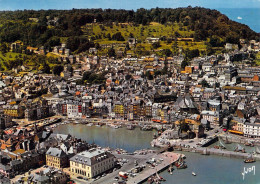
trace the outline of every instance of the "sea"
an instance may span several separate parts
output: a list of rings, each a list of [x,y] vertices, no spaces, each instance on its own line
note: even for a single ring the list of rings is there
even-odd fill
[[[260,8],[218,8],[220,9],[216,9],[230,18],[228,19],[230,19],[237,22],[248,25],[253,31],[260,33]]]
[[[205,156],[195,153],[181,152],[187,156],[185,160],[188,167],[187,169],[179,170],[175,169],[171,176],[166,170],[159,174],[167,180],[161,184],[260,184],[260,161],[254,162],[256,163],[244,164],[243,159],[223,157],[212,155]],[[103,147],[121,148],[131,152],[142,149],[151,148],[150,143],[153,138],[154,131],[141,131],[138,127],[134,130],[128,130],[125,128],[114,129],[106,126],[98,127],[94,126],[90,127],[82,124],[65,124],[57,127],[53,132],[56,133],[70,134],[86,141],[90,143],[94,142]],[[193,176],[191,172],[195,172],[197,176]]]

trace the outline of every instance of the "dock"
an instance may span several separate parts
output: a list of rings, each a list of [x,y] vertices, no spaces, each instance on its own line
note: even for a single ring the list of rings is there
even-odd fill
[[[137,174],[137,176],[133,178],[129,178],[127,182],[127,184],[139,184],[145,182],[151,176],[156,174],[156,172],[159,173],[164,170],[166,169],[172,164],[177,161],[182,154],[169,152],[167,152],[157,155],[156,159],[163,159],[163,161],[161,163],[154,167],[149,167],[147,170],[147,168],[143,171],[141,173]]]
[[[207,140],[203,145],[202,143],[201,147],[207,147],[212,144],[218,141],[218,137],[215,137],[211,139],[207,139]]]

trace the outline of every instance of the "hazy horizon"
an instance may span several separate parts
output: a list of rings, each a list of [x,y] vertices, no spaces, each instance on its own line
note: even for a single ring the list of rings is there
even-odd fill
[[[164,8],[174,8],[191,6],[193,7],[198,6],[212,9],[233,8],[260,8],[260,0],[245,0],[241,1],[233,0],[220,0],[216,1],[200,0],[160,0],[162,1],[156,0],[146,0],[140,1],[134,0],[130,1],[126,0],[115,0],[111,1],[105,0],[97,0],[93,1],[87,0],[65,0],[61,1],[55,0],[37,0],[39,1],[31,0],[0,0],[0,11],[11,10],[11,11],[18,10],[47,10],[52,9],[63,10],[67,10],[75,8],[78,9],[99,8],[106,9],[110,8],[111,9],[120,9],[135,10],[141,8],[149,9],[157,7]]]

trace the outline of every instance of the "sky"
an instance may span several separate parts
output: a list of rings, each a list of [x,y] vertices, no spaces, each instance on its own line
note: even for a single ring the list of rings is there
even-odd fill
[[[190,5],[194,7],[195,6],[199,6],[213,9],[224,8],[260,8],[260,0],[0,0],[0,10],[16,10],[33,9],[37,10],[42,9],[62,9],[83,8],[81,9],[88,8],[100,8],[107,9],[105,8],[120,9],[126,9],[130,10],[131,9],[135,10],[139,8],[144,8],[148,9],[157,7],[164,8],[169,8],[186,7]]]

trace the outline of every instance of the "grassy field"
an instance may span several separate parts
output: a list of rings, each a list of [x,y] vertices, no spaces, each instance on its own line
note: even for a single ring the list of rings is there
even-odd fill
[[[6,70],[6,66],[2,63],[7,62],[8,62],[13,60],[21,58],[19,59],[22,59],[24,55],[24,54],[9,52],[8,52],[4,54],[1,52],[0,53],[0,61],[1,69],[2,67],[5,71]]]
[[[106,26],[102,24],[88,24],[82,27],[82,31],[83,31],[85,36],[90,38],[92,37],[96,37],[95,43],[96,42],[100,44],[125,43],[127,41],[119,41],[109,40],[107,37],[108,34],[112,35],[118,32],[121,32],[122,36],[127,40],[131,32],[136,39],[138,43],[135,48],[141,47],[145,50],[152,50],[152,45],[145,42],[147,37],[158,37],[160,38],[164,36],[167,38],[175,38],[177,31],[178,37],[192,37],[195,31],[191,31],[186,27],[181,24],[173,23],[175,24],[164,25],[157,23],[153,22],[145,26],[141,25],[135,26],[131,24],[126,23],[122,24],[114,24],[111,26]],[[179,48],[187,49],[188,47],[190,50],[194,49],[198,49],[203,52],[206,48],[206,45],[202,42],[194,42],[178,41]],[[160,46],[157,50],[164,49],[168,49],[172,50],[172,43],[168,43],[167,41],[160,41],[161,48]],[[117,49],[119,48],[114,47]]]
[[[122,36],[127,40],[128,37],[131,32],[137,40],[141,42],[144,42],[147,37],[160,37],[164,36],[169,37],[175,37],[175,32],[177,31],[181,36],[182,37],[190,37],[190,35],[195,33],[193,31],[189,31],[187,27],[175,23],[171,25],[165,25],[167,26],[157,23],[152,22],[150,25],[142,26],[144,25],[135,26],[131,24],[114,24],[114,25],[110,27],[99,24],[88,24],[82,28],[83,31],[85,35],[90,36],[96,36],[100,37],[100,42],[103,43],[103,41],[107,41],[109,40],[105,37],[109,32],[111,36],[117,32],[121,32]],[[183,28],[180,30],[181,26]]]
[[[23,61],[23,65],[24,65],[30,68],[30,69],[34,69],[39,67],[40,65],[37,60],[38,56],[39,55],[30,55],[22,54],[18,53],[8,52],[4,54],[0,52],[0,70],[3,71],[8,71],[8,69],[5,64],[6,62],[7,64],[11,61],[14,61],[16,59],[21,59]],[[58,56],[52,53],[49,53],[45,56],[47,56],[46,61],[47,65],[48,63],[51,69],[52,68],[58,63],[50,63],[48,59],[48,57],[50,57],[57,58]]]
[[[259,51],[256,55],[256,59],[254,60],[257,65],[259,66],[260,64],[260,53]]]

